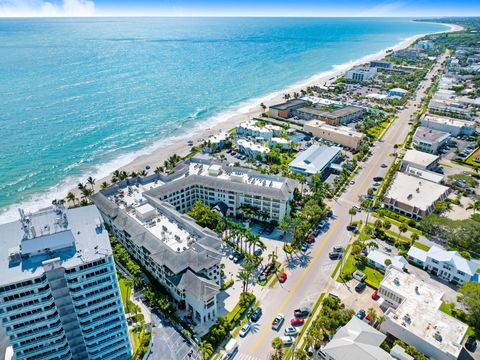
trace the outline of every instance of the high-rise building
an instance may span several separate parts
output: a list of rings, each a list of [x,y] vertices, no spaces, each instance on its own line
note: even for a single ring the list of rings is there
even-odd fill
[[[0,225],[0,236],[3,250],[0,254],[0,318],[17,360],[78,359],[129,359],[131,352],[126,321],[116,275],[114,262],[107,232],[104,227],[100,213],[95,206],[67,209],[59,202],[52,207],[29,215],[20,209],[20,220]]]

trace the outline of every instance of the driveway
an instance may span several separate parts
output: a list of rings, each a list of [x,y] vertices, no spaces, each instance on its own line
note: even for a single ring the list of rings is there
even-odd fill
[[[444,292],[444,296],[443,300],[446,302],[450,302],[457,303],[457,297],[460,295],[457,291],[457,287],[433,275],[422,269],[418,268],[414,266],[409,266],[408,268],[411,273],[415,275],[418,279]]]

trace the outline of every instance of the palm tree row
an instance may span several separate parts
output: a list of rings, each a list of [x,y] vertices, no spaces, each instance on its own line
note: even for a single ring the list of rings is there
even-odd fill
[[[249,229],[248,229],[243,226],[228,219],[225,219],[225,231],[227,235],[231,240],[242,252],[252,255],[255,253],[256,248],[259,248],[263,250],[266,248],[265,244],[260,240],[260,236],[254,233]]]

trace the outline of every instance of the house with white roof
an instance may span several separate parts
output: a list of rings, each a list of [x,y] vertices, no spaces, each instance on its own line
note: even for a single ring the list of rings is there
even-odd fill
[[[265,155],[270,151],[270,149],[262,144],[251,141],[244,139],[240,139],[238,140],[237,141],[237,148],[239,152],[251,158],[257,159],[259,156],[261,159],[265,159]]]
[[[383,202],[385,208],[395,211],[403,215],[416,219],[420,219],[434,211],[436,201],[445,200],[451,191],[449,187],[400,172],[397,172],[394,177],[384,197]]]
[[[250,120],[243,122],[236,127],[236,133],[241,136],[249,136],[257,138],[261,138],[265,140],[268,140],[275,136],[279,136],[282,130],[280,126],[269,124],[264,125],[266,126],[260,126],[258,122],[254,120]]]
[[[404,257],[399,255],[395,256],[390,256],[382,252],[377,250],[373,250],[368,254],[367,259],[368,263],[376,268],[383,270],[386,270],[387,266],[385,263],[388,259],[391,265],[392,266],[402,271],[408,263],[408,262]]]
[[[436,360],[451,360],[458,359],[462,350],[462,341],[467,334],[468,326],[460,321],[448,315],[440,310],[444,293],[437,288],[417,278],[413,275],[398,270],[392,267],[388,267],[377,294],[383,299],[382,307],[386,309],[381,327],[381,331],[402,341],[416,348],[422,353]]]
[[[279,137],[273,137],[269,140],[268,144],[272,147],[275,146],[279,146],[282,150],[286,150],[290,149],[291,145],[291,141],[290,140]]]
[[[464,258],[457,251],[448,251],[433,245],[428,251],[425,251],[415,247],[411,247],[408,253],[408,259],[414,263],[422,267],[427,271],[443,279],[454,283],[460,285],[466,282],[475,281],[479,282],[479,275],[476,270],[480,267],[475,263]]]
[[[289,168],[294,172],[299,173],[305,176],[308,176],[319,173],[323,174],[341,154],[342,148],[335,146],[320,145],[314,144],[304,151],[299,153],[291,163],[290,161]]]
[[[437,167],[439,162],[439,156],[427,153],[421,151],[415,150],[409,149],[411,150],[407,150],[402,160],[401,169],[405,169],[408,165],[413,166],[419,169],[426,170],[431,170]]]
[[[321,358],[328,360],[342,360],[346,359],[365,360],[390,360],[394,358],[379,346],[385,340],[386,336],[354,315],[349,322],[344,326],[340,328],[326,346],[321,349],[320,354]]]

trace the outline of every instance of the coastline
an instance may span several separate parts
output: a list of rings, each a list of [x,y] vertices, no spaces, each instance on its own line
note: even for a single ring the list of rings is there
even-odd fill
[[[176,154],[183,157],[190,152],[190,148],[187,144],[187,140],[193,140],[195,146],[199,144],[199,139],[203,139],[222,130],[228,130],[258,114],[262,111],[259,105],[263,103],[267,106],[284,101],[283,97],[285,93],[299,92],[301,88],[322,84],[329,81],[332,77],[336,77],[352,67],[374,60],[381,59],[387,54],[387,50],[400,50],[408,47],[418,39],[430,34],[460,31],[464,28],[454,24],[444,24],[450,28],[443,31],[415,35],[405,39],[395,45],[346,63],[335,65],[329,70],[321,72],[301,81],[295,83],[281,90],[272,92],[260,97],[250,99],[201,121],[193,126],[191,130],[183,134],[173,135],[157,141],[136,152],[124,154],[109,162],[97,165],[90,173],[68,178],[64,180],[44,193],[35,196],[21,205],[29,211],[35,211],[49,205],[54,198],[64,198],[70,190],[79,196],[76,185],[79,181],[83,182],[90,175],[96,179],[95,190],[99,189],[101,183],[105,181],[110,182],[111,175],[114,170],[124,170],[128,172],[145,170],[146,165],[150,166],[150,171],[161,165],[171,155]],[[0,221],[8,221],[16,218],[18,204],[12,204],[0,212]]]

